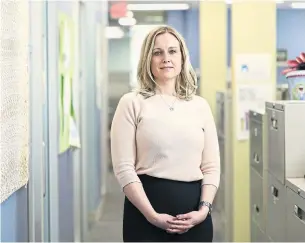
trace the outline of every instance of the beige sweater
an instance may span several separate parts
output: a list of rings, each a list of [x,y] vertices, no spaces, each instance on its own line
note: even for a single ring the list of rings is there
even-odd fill
[[[205,99],[195,95],[191,101],[177,100],[174,106],[175,110],[171,112],[168,105],[172,103],[173,97],[156,95],[146,99],[142,95],[132,92],[123,96],[120,100],[112,121],[111,134],[111,149],[114,172],[122,188],[132,182],[140,182],[138,175],[145,174],[156,177],[180,181],[193,181],[202,179],[202,184],[211,184],[218,187],[220,178],[220,161],[218,140],[214,120],[209,106]]]

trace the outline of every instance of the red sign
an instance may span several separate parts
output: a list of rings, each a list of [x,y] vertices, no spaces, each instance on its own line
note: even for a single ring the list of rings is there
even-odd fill
[[[118,1],[117,3],[113,3],[110,8],[110,14],[111,18],[116,19],[123,17],[127,16],[126,15],[127,9],[127,5],[126,0],[122,0],[124,1]]]

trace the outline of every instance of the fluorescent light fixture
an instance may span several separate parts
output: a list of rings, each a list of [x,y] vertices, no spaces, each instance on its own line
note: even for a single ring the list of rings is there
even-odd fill
[[[294,2],[296,3],[291,3],[291,7],[297,9],[305,9],[305,2]]]
[[[119,39],[123,37],[124,36],[124,32],[123,31],[120,27],[114,26],[107,26],[106,29],[106,37],[109,39]]]
[[[189,5],[184,3],[177,3],[173,4],[167,3],[169,4],[163,4],[160,3],[156,4],[129,4],[127,5],[127,9],[133,11],[153,11],[172,10],[185,10],[189,9]]]
[[[120,25],[125,26],[132,26],[136,24],[136,20],[135,18],[123,17],[118,20],[118,21]]]

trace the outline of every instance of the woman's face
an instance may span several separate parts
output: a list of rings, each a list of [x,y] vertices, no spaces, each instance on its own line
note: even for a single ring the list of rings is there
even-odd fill
[[[154,77],[157,82],[165,82],[169,81],[176,80],[176,77],[180,74],[182,66],[182,58],[179,41],[177,40],[175,36],[169,33],[165,33],[157,36],[155,40],[155,43],[153,48],[151,64],[151,70]]]

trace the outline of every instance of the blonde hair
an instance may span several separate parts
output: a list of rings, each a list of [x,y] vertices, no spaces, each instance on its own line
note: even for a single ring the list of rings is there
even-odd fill
[[[165,33],[169,33],[173,35],[179,42],[182,55],[182,66],[181,71],[176,80],[175,90],[178,98],[186,100],[190,100],[196,92],[197,88],[197,77],[195,72],[189,60],[189,53],[184,40],[182,36],[173,28],[169,26],[160,26],[151,31],[146,37],[142,45],[139,63],[138,65],[137,76],[140,86],[136,91],[146,98],[150,97],[156,94],[156,86],[159,86],[154,79],[153,75],[151,71],[151,64],[152,54],[155,42],[157,36]]]

